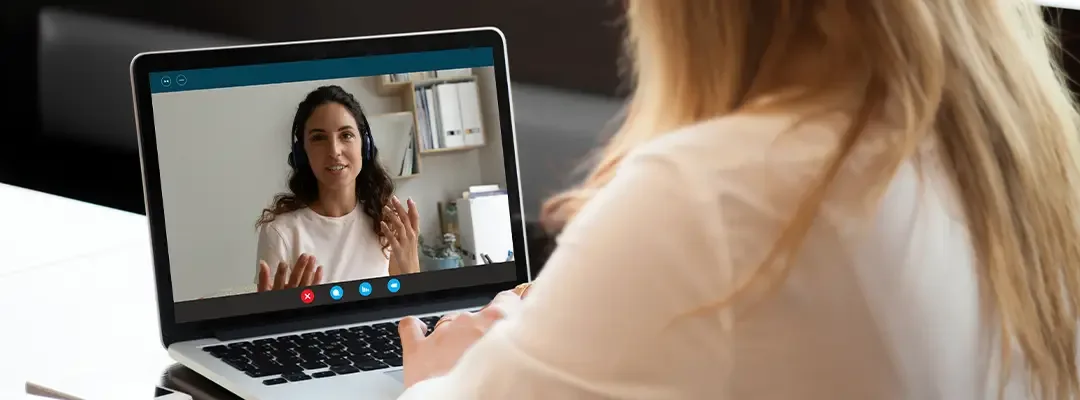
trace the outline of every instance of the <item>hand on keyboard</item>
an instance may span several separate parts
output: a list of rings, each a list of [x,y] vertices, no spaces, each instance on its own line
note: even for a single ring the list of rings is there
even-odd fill
[[[446,314],[436,325],[429,335],[427,325],[415,317],[406,317],[398,324],[404,362],[404,376],[406,387],[434,376],[445,374],[456,364],[466,349],[482,337],[494,323],[517,309],[521,300],[520,295],[512,290],[501,293],[487,306],[480,311]]]

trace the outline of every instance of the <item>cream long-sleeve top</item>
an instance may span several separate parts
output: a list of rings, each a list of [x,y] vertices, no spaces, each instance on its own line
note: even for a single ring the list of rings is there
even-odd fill
[[[760,265],[798,201],[830,157],[845,126],[842,118],[822,118],[797,124],[794,115],[759,115],[720,118],[673,132],[640,147],[625,159],[613,180],[588,203],[558,237],[558,246],[518,311],[498,323],[468,351],[450,373],[418,383],[404,393],[400,399],[881,399],[958,400],[995,398],[998,382],[997,325],[980,301],[978,275],[958,195],[932,142],[902,165],[877,202],[865,203],[854,188],[866,187],[862,175],[883,148],[872,143],[898,131],[875,125],[867,130],[868,143],[857,148],[843,168],[786,279],[772,292],[756,291],[729,307],[710,307],[726,297]],[[1023,399],[1023,373],[1015,370],[1005,398]],[[1020,368],[1019,354],[1013,354],[1014,366]]]

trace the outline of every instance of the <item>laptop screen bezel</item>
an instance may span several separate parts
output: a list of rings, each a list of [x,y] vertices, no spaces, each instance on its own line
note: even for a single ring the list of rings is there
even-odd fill
[[[146,210],[150,230],[162,340],[166,347],[173,343],[209,337],[215,332],[245,328],[273,321],[277,323],[301,320],[311,320],[354,312],[360,312],[382,308],[447,301],[491,295],[529,280],[528,261],[519,180],[519,175],[504,34],[495,28],[466,29],[296,42],[249,45],[144,53],[132,59],[131,73]],[[512,282],[476,286],[319,306],[300,306],[294,309],[183,323],[176,323],[173,291],[160,177],[150,81],[150,74],[156,72],[378,55],[471,48],[490,47],[492,52],[507,189],[511,215],[514,252],[525,257],[515,257],[516,279]]]

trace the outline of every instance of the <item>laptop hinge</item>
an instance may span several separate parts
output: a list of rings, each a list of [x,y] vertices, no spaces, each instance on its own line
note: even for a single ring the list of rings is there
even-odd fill
[[[480,307],[490,302],[491,296],[479,296],[440,302],[435,302],[419,305],[408,305],[385,307],[375,310],[364,310],[314,318],[298,319],[245,327],[219,330],[214,332],[214,336],[220,341],[228,341],[262,336],[277,335],[293,332],[349,324],[354,324],[385,319],[391,319],[411,315],[434,313],[442,311]]]

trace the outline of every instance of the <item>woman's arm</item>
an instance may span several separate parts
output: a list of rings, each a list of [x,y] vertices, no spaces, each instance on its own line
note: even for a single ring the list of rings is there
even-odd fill
[[[731,289],[724,284],[731,281],[724,231],[720,228],[720,203],[715,186],[694,166],[682,163],[677,157],[654,153],[626,159],[616,178],[584,208],[558,239],[559,244],[519,310],[498,323],[465,353],[454,369],[444,376],[420,382],[408,390],[401,399],[508,399],[599,398],[641,399],[646,398],[700,398],[701,380],[720,386],[726,374],[723,314],[715,312],[692,318],[677,317],[717,299]]]

